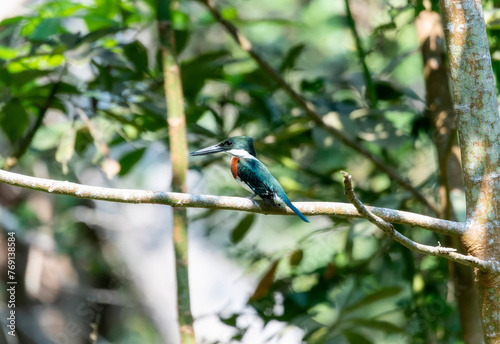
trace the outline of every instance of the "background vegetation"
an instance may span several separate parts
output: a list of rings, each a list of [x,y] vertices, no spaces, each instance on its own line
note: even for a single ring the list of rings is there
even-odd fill
[[[339,170],[352,173],[358,195],[366,204],[461,220],[465,219],[465,200],[459,170],[454,121],[449,119],[446,142],[435,140],[439,133],[426,92],[428,79],[416,21],[424,10],[437,12],[437,4],[423,1],[232,0],[216,3],[223,17],[245,33],[254,48],[302,96],[313,103],[324,122],[346,134],[440,206],[437,214],[373,163],[320,126],[302,109],[262,67],[235,43],[202,2],[184,0],[172,6],[171,18],[182,81],[189,146],[194,150],[235,135],[253,136],[259,158],[279,180],[292,200],[345,202]],[[196,334],[200,342],[297,343],[458,343],[482,336],[477,327],[464,335],[461,319],[474,310],[457,306],[456,299],[471,292],[472,286],[444,259],[413,254],[387,237],[366,221],[327,217],[310,217],[310,226],[294,217],[257,215],[225,211],[189,210],[191,291]],[[0,27],[0,165],[24,174],[96,185],[165,190],[170,183],[169,142],[163,74],[154,0],[106,0],[76,1],[47,1],[28,7],[23,15],[3,20]],[[22,191],[0,184],[0,224],[4,232],[15,231],[18,242],[18,274],[24,288],[18,293],[18,343],[76,343],[85,342],[135,343],[178,342],[173,298],[175,287],[170,234],[172,230],[170,209],[157,206],[118,206]],[[231,178],[226,157],[212,156],[189,161],[188,192],[248,196]],[[498,72],[498,28],[494,3],[485,2],[494,69]],[[441,235],[418,229],[396,226],[402,233],[424,244],[449,243]],[[441,159],[438,152],[444,144],[449,155]],[[448,84],[446,73],[434,83]],[[443,176],[443,165],[451,166]]]

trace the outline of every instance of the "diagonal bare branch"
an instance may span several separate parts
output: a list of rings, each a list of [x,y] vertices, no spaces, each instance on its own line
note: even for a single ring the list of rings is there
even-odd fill
[[[339,130],[324,121],[320,115],[316,112],[314,105],[299,94],[254,50],[250,41],[231,23],[223,18],[221,14],[216,7],[213,0],[198,0],[206,6],[218,22],[223,25],[238,45],[251,56],[266,73],[292,98],[297,105],[301,107],[312,120],[318,125],[341,141],[345,145],[357,151],[365,157],[370,160],[382,171],[404,188],[412,193],[414,197],[429,208],[434,214],[439,214],[440,210],[433,200],[428,198],[411,184],[408,180],[399,175],[396,171],[370,152],[365,147],[355,140],[349,137]]]
[[[265,202],[253,201],[247,198],[179,193],[141,190],[117,189],[84,185],[62,181],[33,177],[6,171],[0,169],[0,182],[11,185],[61,195],[66,195],[86,199],[126,203],[137,203],[160,204],[168,205],[172,207],[197,208],[210,208],[222,210],[232,210],[266,214],[295,215],[290,209],[269,206]],[[387,221],[430,230],[439,233],[452,236],[460,236],[464,230],[464,223],[443,220],[413,213],[385,208],[367,207],[372,212]],[[353,205],[345,203],[329,202],[294,202],[295,206],[305,215],[322,215],[352,218],[358,218],[362,217]]]
[[[404,246],[413,251],[423,254],[443,257],[456,262],[476,268],[484,272],[500,272],[500,263],[492,261],[487,261],[468,255],[464,255],[456,252],[456,249],[447,247],[423,245],[412,240],[395,230],[392,224],[377,216],[363,205],[363,204],[355,195],[350,175],[342,170],[344,177],[343,181],[345,186],[345,194],[348,199],[356,208],[361,215],[386,233],[390,237]]]
[[[349,0],[345,0],[346,17],[349,27],[351,31],[356,45],[356,49],[360,63],[362,68],[365,81],[366,89],[366,96],[369,101],[369,105],[374,109],[377,105],[378,100],[377,96],[372,78],[366,62],[366,53],[362,45],[360,37],[356,28],[356,24],[352,15],[350,8]]]

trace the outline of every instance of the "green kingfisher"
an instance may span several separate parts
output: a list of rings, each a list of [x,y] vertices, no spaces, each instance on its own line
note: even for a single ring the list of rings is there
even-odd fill
[[[244,188],[253,193],[250,199],[258,195],[265,201],[274,206],[286,205],[300,217],[304,221],[310,223],[307,219],[290,201],[282,187],[277,180],[269,171],[264,164],[257,159],[252,138],[244,136],[237,136],[228,138],[215,145],[190,153],[191,156],[198,156],[223,152],[232,155],[230,164],[232,175]]]

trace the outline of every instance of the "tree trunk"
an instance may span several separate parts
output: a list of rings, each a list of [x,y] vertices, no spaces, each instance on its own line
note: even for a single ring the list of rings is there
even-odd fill
[[[425,113],[432,125],[433,133],[432,137],[437,151],[438,166],[439,194],[441,210],[439,217],[448,220],[457,221],[450,199],[450,193],[453,187],[463,190],[463,184],[460,172],[460,158],[457,143],[456,117],[454,112],[451,91],[449,85],[449,75],[445,55],[445,49],[444,34],[440,15],[436,12],[432,11],[429,4],[427,9],[420,12],[415,22],[424,65],[424,75],[426,90],[426,98],[427,108]],[[481,327],[479,310],[477,302],[477,294],[474,287],[474,281],[471,268],[455,262],[449,261],[449,281],[453,286],[448,293],[449,298],[456,300],[460,318],[462,338],[466,344],[476,344],[482,342],[483,334]],[[444,236],[445,246],[458,248],[460,243],[458,238],[448,236]]]
[[[462,169],[465,187],[467,209],[466,230],[462,238],[462,243],[469,254],[488,261],[500,261],[500,125],[496,93],[481,0],[441,0],[440,4],[442,13],[454,92],[454,106],[457,117],[462,159]],[[500,275],[496,273],[485,273],[475,269],[475,283],[478,294],[480,313],[486,343],[500,343]]]

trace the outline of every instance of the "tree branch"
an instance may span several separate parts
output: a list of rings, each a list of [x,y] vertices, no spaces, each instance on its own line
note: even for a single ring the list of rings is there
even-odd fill
[[[250,55],[267,74],[290,96],[297,105],[301,107],[312,120],[318,125],[341,141],[345,145],[357,151],[365,157],[373,162],[377,167],[404,188],[412,193],[414,197],[424,204],[435,214],[439,214],[440,210],[435,203],[410,184],[410,182],[398,174],[395,170],[388,166],[379,158],[374,155],[367,149],[357,141],[347,136],[341,131],[324,121],[321,116],[317,113],[314,106],[310,101],[306,100],[293,89],[264,59],[253,50],[251,42],[231,23],[223,18],[221,14],[215,6],[213,0],[198,0],[206,6],[218,22],[222,24],[239,46]]]
[[[365,79],[366,89],[366,95],[369,101],[370,107],[375,108],[377,105],[378,99],[370,72],[366,63],[366,54],[364,50],[362,45],[361,40],[357,31],[355,22],[350,9],[349,0],[345,0],[346,14],[347,21],[353,35],[359,60],[362,67],[363,73]]]
[[[125,203],[137,203],[160,204],[168,205],[172,207],[197,208],[214,208],[222,210],[232,210],[266,214],[295,215],[291,210],[278,207],[273,207],[262,201],[253,201],[247,198],[179,193],[141,190],[117,189],[84,185],[62,181],[32,177],[6,171],[0,169],[0,182],[11,185],[55,194],[72,196],[78,198]],[[438,219],[431,217],[403,211],[399,211],[387,208],[367,207],[373,213],[387,221],[425,229],[451,236],[460,236],[465,228],[463,223]],[[362,217],[353,205],[344,203],[330,202],[294,202],[295,206],[305,215],[319,215],[336,216],[352,218],[358,218]]]
[[[468,255],[467,256],[456,252],[456,249],[452,248],[437,246],[437,247],[421,244],[411,240],[394,229],[393,225],[390,223],[377,216],[363,205],[363,203],[358,199],[354,193],[351,177],[348,173],[341,171],[344,176],[343,180],[345,187],[345,194],[348,199],[356,208],[361,215],[386,233],[390,237],[404,246],[413,251],[427,255],[443,257],[458,263],[477,268],[484,272],[500,272],[500,264],[495,261],[487,261]]]

